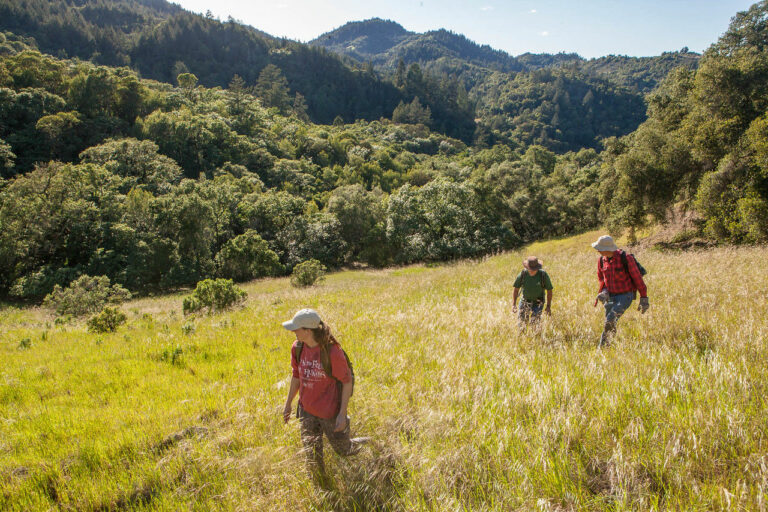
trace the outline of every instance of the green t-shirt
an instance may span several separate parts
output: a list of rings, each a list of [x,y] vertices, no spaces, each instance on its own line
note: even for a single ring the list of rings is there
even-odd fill
[[[550,278],[547,272],[540,269],[536,274],[531,276],[526,269],[518,275],[514,283],[514,288],[523,288],[523,299],[529,302],[540,300],[544,301],[544,290],[552,290],[553,288]],[[543,276],[544,288],[542,288],[542,276],[538,275],[541,273]]]

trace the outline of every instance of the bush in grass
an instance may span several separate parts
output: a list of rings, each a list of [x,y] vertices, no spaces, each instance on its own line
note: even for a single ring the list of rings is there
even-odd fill
[[[99,314],[92,317],[87,323],[89,331],[97,333],[101,333],[114,332],[118,327],[126,322],[126,315],[117,308],[107,306]]]
[[[323,280],[325,276],[326,268],[322,263],[315,259],[311,259],[298,264],[294,268],[291,277],[291,284],[296,287],[306,287],[311,286]]]
[[[193,293],[184,299],[183,304],[183,311],[185,315],[197,312],[207,308],[209,313],[226,309],[235,305],[245,300],[247,293],[243,290],[235,285],[231,279],[207,279],[198,283]]]
[[[244,234],[240,235],[228,241],[217,255],[215,259],[219,275],[225,278],[230,278],[239,282],[261,277],[280,275],[284,270],[277,254],[269,248],[268,244],[254,230],[249,230]]]
[[[66,289],[57,284],[51,293],[46,296],[43,302],[44,306],[52,308],[60,315],[67,315],[80,316],[100,310],[108,303],[116,304],[130,299],[131,295],[126,289],[119,285],[111,285],[108,276],[92,276],[84,275],[73,281]]]

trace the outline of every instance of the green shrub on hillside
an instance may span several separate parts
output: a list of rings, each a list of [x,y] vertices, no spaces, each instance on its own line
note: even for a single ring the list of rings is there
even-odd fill
[[[97,333],[102,333],[113,332],[121,325],[125,323],[127,318],[125,314],[117,308],[107,306],[99,314],[94,316],[87,321],[88,330]]]
[[[238,281],[244,281],[260,277],[279,275],[285,270],[280,263],[278,255],[270,249],[268,244],[255,230],[248,230],[243,234],[230,239],[216,256],[215,260],[219,275]]]
[[[207,279],[198,283],[193,293],[184,299],[183,304],[183,311],[185,315],[197,312],[207,308],[209,313],[226,309],[244,301],[248,294],[243,290],[235,285],[231,279]]]
[[[57,284],[51,293],[44,298],[44,306],[54,309],[58,315],[67,315],[80,316],[100,310],[107,303],[119,303],[131,298],[131,294],[124,288],[117,284],[110,286],[110,279],[105,276],[90,276],[84,275],[73,281],[66,289]]]
[[[326,268],[322,263],[315,259],[311,259],[298,264],[295,266],[291,276],[291,284],[295,287],[306,287],[311,286],[323,280],[325,276]]]

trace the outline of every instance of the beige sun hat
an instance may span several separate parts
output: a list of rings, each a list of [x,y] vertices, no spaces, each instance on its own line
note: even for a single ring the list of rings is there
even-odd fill
[[[599,251],[614,251],[618,250],[618,247],[611,236],[605,235],[600,237],[597,241],[591,244],[593,248]]]
[[[523,266],[528,270],[538,270],[542,268],[542,263],[537,257],[533,256],[529,256],[529,257],[523,260]]]

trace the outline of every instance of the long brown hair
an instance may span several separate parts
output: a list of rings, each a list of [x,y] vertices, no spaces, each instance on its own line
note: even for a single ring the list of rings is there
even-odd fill
[[[331,332],[330,327],[321,320],[319,327],[310,330],[316,343],[321,347],[320,357],[322,366],[329,375],[331,370],[330,355],[330,345],[340,345]]]

